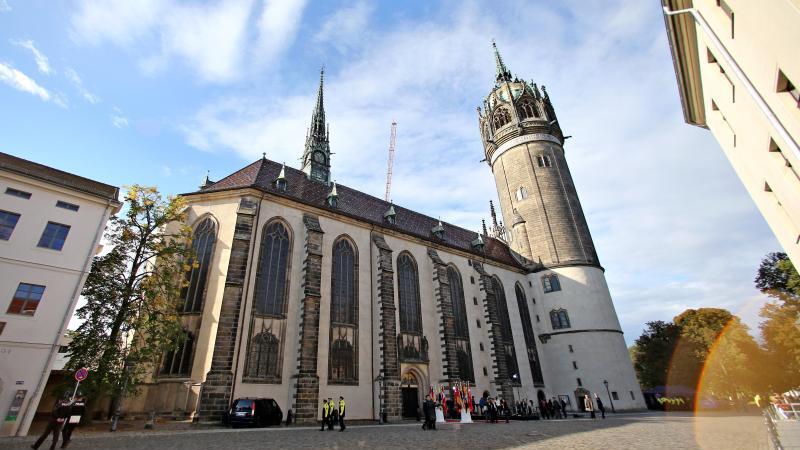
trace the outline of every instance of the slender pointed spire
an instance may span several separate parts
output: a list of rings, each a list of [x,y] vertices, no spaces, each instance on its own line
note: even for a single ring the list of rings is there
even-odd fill
[[[326,126],[324,106],[324,67],[320,69],[320,79],[315,108],[312,117],[312,122],[311,135],[324,136],[326,133]]]
[[[483,219],[481,220],[482,226],[482,234],[484,235],[488,235],[488,232],[486,224],[485,219]]]
[[[309,178],[317,181],[330,182],[330,163],[329,128],[326,122],[324,107],[324,66],[320,71],[320,78],[315,108],[312,114],[311,124],[307,134],[304,153],[302,158],[303,162],[302,170],[306,173]]]
[[[499,226],[498,225],[495,209],[492,200],[490,200],[490,213],[492,221],[492,225],[495,227]]]
[[[498,83],[505,81],[511,81],[512,77],[510,72],[505,65],[503,61],[499,51],[494,40],[493,39],[492,44],[494,50],[496,65],[497,79],[496,77]]]

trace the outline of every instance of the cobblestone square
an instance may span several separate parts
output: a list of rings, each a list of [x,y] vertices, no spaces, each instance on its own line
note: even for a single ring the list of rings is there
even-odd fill
[[[440,425],[438,431],[423,431],[418,424],[410,422],[391,425],[350,426],[344,433],[326,431],[321,433],[318,428],[214,429],[179,431],[125,432],[114,435],[107,433],[82,433],[80,429],[76,431],[70,449],[182,449],[191,450],[214,449],[333,449],[575,449],[770,449],[761,416],[734,416],[712,415],[697,417],[686,414],[643,413],[613,415],[605,420],[576,419],[551,421],[525,421],[495,424],[477,423],[465,425],[457,424]],[[3,438],[0,442],[0,449],[27,449],[37,436],[23,438]],[[40,448],[47,448],[48,442]]]

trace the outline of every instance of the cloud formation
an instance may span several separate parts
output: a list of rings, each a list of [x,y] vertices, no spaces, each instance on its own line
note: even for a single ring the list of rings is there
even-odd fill
[[[94,94],[85,87],[81,78],[74,69],[68,68],[64,70],[64,74],[67,79],[73,86],[78,92],[84,100],[91,104],[96,104],[100,102],[100,98]]]
[[[22,72],[5,63],[0,62],[0,81],[17,90],[31,94],[38,97],[42,100],[47,102],[53,99],[52,95],[43,87],[38,84],[31,78]]]
[[[193,69],[202,82],[225,83],[240,80],[251,71],[273,61],[293,39],[307,0],[235,0],[219,1],[203,4],[173,0],[145,0],[134,2],[123,0],[82,0],[71,19],[72,33],[76,40],[97,45],[106,42],[141,53],[140,64],[145,73],[160,74],[176,59]]]
[[[129,126],[129,122],[127,118],[123,114],[121,109],[117,107],[113,107],[113,112],[110,117],[113,126],[120,129],[126,128]]]
[[[28,50],[33,54],[35,61],[40,72],[50,76],[53,72],[48,59],[39,49],[35,47],[33,40],[27,39],[29,40],[12,40],[12,43]],[[0,5],[0,9],[2,9],[2,5]]]
[[[0,0],[0,13],[8,12],[12,10],[12,9],[8,3],[7,0]]]

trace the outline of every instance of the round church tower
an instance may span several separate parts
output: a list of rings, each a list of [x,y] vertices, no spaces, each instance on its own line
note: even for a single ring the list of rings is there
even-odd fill
[[[494,175],[503,217],[508,227],[504,236],[513,250],[536,263],[539,269],[528,275],[534,290],[533,313],[542,318],[537,331],[547,389],[546,396],[567,395],[574,410],[583,409],[583,396],[599,394],[607,409],[641,409],[645,407],[610,294],[566,160],[563,146],[565,139],[546,89],[513,77],[493,43],[497,70],[495,86],[478,112],[486,159]]]

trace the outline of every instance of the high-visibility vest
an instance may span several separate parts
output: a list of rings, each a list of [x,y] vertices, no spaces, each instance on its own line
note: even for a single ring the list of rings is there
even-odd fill
[[[329,408],[330,414],[333,414],[335,409],[335,404],[333,399],[331,399],[329,403]]]
[[[345,412],[345,402],[343,399],[339,401],[339,414],[340,416],[344,416]]]
[[[329,414],[329,406],[328,402],[324,402],[323,407],[323,418],[328,416]]]

